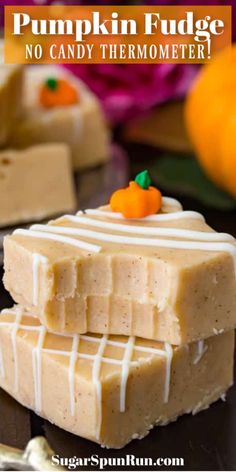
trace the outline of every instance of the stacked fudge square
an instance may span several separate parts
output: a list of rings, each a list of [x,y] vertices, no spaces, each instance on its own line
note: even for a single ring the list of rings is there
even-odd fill
[[[236,322],[236,248],[234,238],[227,234],[214,232],[206,223],[202,215],[192,211],[184,211],[178,201],[163,197],[159,213],[137,219],[128,219],[108,205],[65,216],[43,225],[34,225],[28,230],[18,229],[5,238],[5,286],[17,304],[11,309],[3,310],[0,317],[0,385],[21,403],[66,430],[99,443],[106,447],[120,448],[135,438],[143,438],[154,425],[164,425],[185,413],[196,413],[222,397],[233,382],[234,329]]]

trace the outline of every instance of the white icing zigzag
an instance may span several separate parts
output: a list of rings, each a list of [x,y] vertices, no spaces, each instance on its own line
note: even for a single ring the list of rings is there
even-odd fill
[[[34,253],[33,256],[33,263],[32,267],[33,273],[33,298],[32,302],[34,306],[37,306],[38,302],[39,292],[39,273],[40,263],[45,264],[47,263],[47,258],[36,253]]]
[[[177,207],[180,211],[183,208],[181,204],[178,200],[171,197],[167,197],[163,196],[162,199],[162,210],[164,211],[167,209],[164,207],[172,206]]]
[[[58,234],[68,235],[76,237],[80,236],[106,242],[122,244],[126,245],[145,246],[189,250],[197,250],[219,252],[225,252],[229,254],[233,257],[235,273],[236,275],[236,247],[234,244],[227,242],[216,242],[186,241],[179,240],[133,237],[123,236],[100,232],[92,231],[85,229],[70,227],[51,225],[33,225],[31,230],[29,230],[27,236],[37,237],[46,239],[52,236],[56,241],[56,237],[59,238]],[[66,239],[74,240],[71,238],[61,237],[66,244]],[[95,252],[99,252],[102,248],[101,247]],[[75,242],[80,241],[75,238]],[[26,231],[27,234],[27,230],[18,230],[21,231]]]
[[[126,344],[123,359],[122,365],[121,380],[120,404],[120,412],[124,412],[125,410],[126,396],[126,390],[127,382],[129,374],[130,363],[132,358],[135,342],[135,337],[131,336],[130,336],[127,343]]]
[[[141,218],[131,219],[136,222],[138,221],[146,223],[147,222],[161,222],[175,220],[194,219],[198,220],[205,221],[204,217],[200,213],[193,211],[187,211],[177,210],[179,211],[152,215]],[[89,216],[104,217],[114,219],[118,219],[128,221],[122,214],[110,211],[106,211],[93,209],[89,209],[84,212],[86,213],[80,212],[82,211],[77,212],[77,216],[80,216],[82,214],[88,214]]]
[[[13,234],[14,234],[42,239],[50,240],[63,243],[63,244],[67,244],[86,251],[93,252],[98,252],[102,249],[99,246],[93,245],[77,239],[66,237],[61,236],[56,234],[43,234],[40,232],[30,230],[18,229],[16,230],[15,230]]]
[[[79,335],[74,335],[73,338],[71,353],[70,357],[69,374],[69,380],[70,400],[70,408],[71,416],[75,416],[75,371],[77,359],[77,355],[78,351],[80,338]]]
[[[77,216],[67,215],[60,220],[68,224],[67,226],[53,225],[33,225],[30,230],[18,229],[13,233],[23,236],[53,241],[72,246],[78,249],[94,253],[98,253],[102,250],[102,246],[94,243],[94,241],[107,242],[114,244],[155,247],[174,249],[222,252],[229,253],[233,260],[235,273],[236,276],[236,249],[235,240],[231,235],[222,233],[198,231],[169,227],[148,226],[147,222],[169,221],[183,219],[194,219],[205,220],[199,213],[188,211],[182,211],[182,207],[178,201],[163,196],[163,206],[162,210],[171,205],[176,207],[178,211],[153,215],[147,217],[136,221],[141,221],[144,225],[137,225],[127,224],[128,220],[118,213],[100,210],[86,210],[86,213],[82,212],[78,212]],[[33,275],[33,280],[32,301],[33,305],[37,306],[39,301],[39,276],[40,264],[46,264],[48,259],[34,252],[32,269]],[[100,231],[94,231],[94,229],[86,229],[90,227],[113,231],[113,234]],[[87,239],[93,239],[93,244],[80,239],[81,237]],[[96,217],[103,217],[110,218],[112,221],[105,221]],[[76,226],[69,226],[70,222],[78,225]],[[120,222],[113,222],[119,218]],[[160,236],[168,238],[162,240]],[[138,235],[143,235],[148,237],[141,237]],[[131,233],[131,237],[126,235]],[[125,234],[117,234],[116,232]]]
[[[97,438],[99,437],[102,421],[102,387],[100,379],[100,373],[103,355],[104,354],[107,342],[107,335],[105,335],[101,338],[97,353],[94,357],[93,367],[92,372],[92,379],[96,389],[97,401]]]
[[[40,413],[42,410],[42,390],[41,386],[42,376],[42,353],[44,341],[45,339],[46,331],[45,327],[41,326],[40,326],[37,346],[32,350],[32,357],[34,382],[35,394],[35,408],[36,412]]]
[[[107,242],[114,244],[168,248],[173,249],[210,251],[219,252],[225,252],[232,255],[236,275],[236,252],[235,239],[230,235],[223,233],[208,232],[174,228],[155,227],[144,224],[142,226],[128,225],[126,220],[120,214],[101,210],[87,210],[86,213],[89,217],[84,216],[84,213],[79,212],[76,216],[68,216],[64,217],[63,221],[76,223],[78,227],[53,225],[34,225],[28,230],[19,229],[14,232],[14,234],[48,240],[70,245],[85,251],[98,253],[102,250],[102,246],[96,244],[92,244],[80,239],[80,237],[96,241]],[[182,219],[199,219],[204,220],[202,216],[198,213],[190,211],[183,211],[179,202],[163,196],[163,209],[165,209],[165,205],[174,205],[179,210],[173,212],[154,215],[141,219],[142,223],[150,222],[167,221]],[[100,231],[95,231],[92,229],[82,228],[78,226],[83,225],[106,229],[123,233],[133,233],[133,236],[107,233]],[[125,220],[125,224],[100,220],[95,217],[106,217],[114,220],[115,219]],[[36,288],[34,288],[34,299],[36,302],[38,295],[37,284],[38,280],[37,275],[35,275]],[[38,273],[37,265],[39,262],[35,254],[34,264],[37,264],[34,273]],[[168,239],[154,238],[150,236],[164,236]],[[139,234],[145,235],[149,237],[140,237]],[[173,237],[177,239],[169,239]]]
[[[193,362],[194,365],[196,365],[201,359],[207,350],[207,346],[204,344],[204,340],[199,340],[197,344],[197,353],[195,358]]]
[[[165,343],[166,361],[166,375],[165,379],[164,398],[164,403],[168,403],[170,386],[171,372],[171,367],[173,354],[173,350],[171,345],[167,343]]]
[[[131,225],[115,223],[111,223],[106,221],[98,220],[84,217],[82,212],[80,216],[66,215],[64,218],[69,221],[87,226],[91,226],[104,229],[112,230],[125,233],[142,234],[149,236],[154,236],[181,237],[185,239],[190,239],[202,241],[234,241],[234,237],[226,233],[207,232],[199,231],[195,231],[184,229],[173,228],[153,227]],[[41,230],[42,225],[33,225],[32,229]],[[96,240],[99,233],[93,232]]]
[[[32,353],[33,376],[34,382],[35,408],[36,412],[41,413],[43,407],[42,390],[42,355],[44,352],[52,355],[61,355],[69,358],[68,381],[68,385],[70,397],[70,412],[73,417],[75,414],[75,383],[76,365],[77,359],[86,359],[92,362],[92,380],[96,391],[97,403],[97,437],[99,437],[102,421],[102,396],[101,369],[103,362],[121,367],[120,388],[120,412],[125,412],[126,408],[126,402],[127,382],[129,377],[130,367],[140,365],[140,360],[134,361],[132,359],[134,351],[148,353],[152,356],[159,356],[164,358],[166,362],[166,370],[163,395],[163,401],[167,404],[169,397],[172,357],[173,353],[172,348],[167,342],[164,350],[135,345],[135,337],[127,337],[127,342],[111,341],[107,335],[102,336],[101,338],[88,335],[77,335],[69,336],[72,340],[71,351],[66,351],[56,350],[48,348],[44,348],[44,343],[46,334],[46,330],[42,325],[34,326],[21,324],[23,312],[19,307],[11,310],[3,310],[1,314],[15,314],[15,322],[1,322],[0,326],[6,326],[11,328],[11,334],[14,365],[14,389],[17,394],[19,379],[17,345],[17,333],[19,329],[38,333],[38,338],[37,345],[33,348]],[[79,352],[79,339],[98,344],[97,354],[93,355]],[[105,351],[107,346],[114,346],[124,349],[124,354],[122,360],[104,357]],[[3,358],[2,358],[1,375],[4,371]]]

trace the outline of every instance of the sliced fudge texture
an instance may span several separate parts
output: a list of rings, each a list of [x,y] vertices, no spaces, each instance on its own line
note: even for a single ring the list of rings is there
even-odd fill
[[[48,144],[31,147],[23,151],[9,150],[0,151],[0,226],[5,226],[23,222],[39,220],[51,216],[74,210],[76,203],[72,170],[71,166],[69,149],[63,144]]]
[[[91,334],[68,336],[57,335],[47,332],[37,319],[18,306],[10,310],[3,310],[0,316],[0,386],[21,403],[66,430],[99,443],[107,447],[120,448],[134,438],[142,438],[156,424],[162,425],[174,420],[181,414],[200,411],[219,398],[233,383],[233,359],[234,337],[233,331],[185,346],[174,347],[170,345],[133,337],[98,335]]]
[[[20,65],[11,65],[3,64],[2,54],[2,46],[0,41],[0,146],[4,146],[15,125],[17,119],[21,116],[22,112],[23,94],[23,67]]]
[[[24,118],[18,122],[11,136],[11,145],[17,148],[24,148],[34,144],[48,142],[63,142],[69,145],[72,153],[72,161],[75,168],[83,168],[96,165],[107,161],[109,154],[109,142],[108,131],[100,105],[94,94],[79,80],[66,70],[53,66],[40,65],[28,67],[26,71],[24,94],[25,111]],[[77,88],[78,92],[78,102],[70,106],[60,106],[53,108],[44,108],[39,101],[39,91],[44,81],[51,77],[56,78],[65,78]]]
[[[48,329],[63,333],[84,333],[88,331],[110,334],[134,335],[175,344],[180,344],[208,337],[223,330],[235,328],[236,322],[236,248],[234,238],[229,235],[215,232],[207,225],[199,213],[182,210],[179,202],[164,198],[162,213],[134,221],[125,219],[120,214],[111,212],[108,207],[80,212],[75,216],[66,216],[51,222],[47,225],[34,225],[28,230],[17,230],[5,239],[5,286],[16,302],[28,307],[39,316],[41,321]]]

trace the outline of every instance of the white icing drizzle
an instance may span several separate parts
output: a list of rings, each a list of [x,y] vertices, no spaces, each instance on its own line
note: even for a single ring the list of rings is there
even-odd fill
[[[133,352],[135,343],[135,337],[131,335],[128,339],[127,344],[126,342],[125,350],[122,362],[121,378],[120,393],[120,412],[125,412],[126,406],[126,400],[127,382],[129,375],[130,363],[132,359]]]
[[[220,398],[221,398],[221,399],[224,403],[226,400],[226,393],[223,393]]]
[[[43,347],[46,331],[45,327],[41,326],[40,325],[38,340],[37,345],[32,351],[32,355],[33,375],[34,379],[35,401],[35,408],[36,412],[40,413],[42,410],[42,388],[41,384],[42,376],[42,358],[41,360]]]
[[[162,206],[175,206],[179,208],[181,211],[182,209],[183,208],[181,203],[176,199],[172,197],[167,197],[163,196],[162,199]]]
[[[70,408],[71,416],[75,416],[75,371],[76,363],[78,356],[78,351],[80,336],[77,334],[73,336],[72,347],[70,357],[69,371],[68,375],[69,381],[70,403]]]
[[[42,406],[41,391],[41,356],[42,352],[50,354],[66,356],[70,358],[69,375],[69,382],[71,409],[73,416],[75,412],[74,405],[74,385],[75,365],[77,358],[85,359],[93,361],[93,371],[92,375],[94,384],[96,388],[98,404],[98,432],[101,424],[101,405],[102,397],[100,375],[101,364],[106,363],[112,365],[121,366],[120,406],[120,411],[125,411],[126,387],[130,366],[139,366],[139,361],[132,361],[132,355],[134,351],[148,353],[152,356],[158,356],[166,358],[166,378],[164,388],[164,401],[168,398],[169,392],[170,372],[170,368],[172,356],[171,346],[165,344],[165,350],[143,346],[135,345],[135,337],[129,337],[127,343],[111,340],[109,340],[107,334],[100,338],[87,335],[67,335],[59,335],[62,337],[72,337],[72,347],[70,351],[57,350],[43,347],[46,331],[44,327],[21,324],[20,328],[26,331],[37,332],[39,333],[37,346],[33,350],[33,372],[35,391],[35,401],[36,409],[39,413]],[[79,338],[90,342],[99,344],[98,350],[96,355],[82,353],[78,352],[79,344]],[[103,356],[106,346],[111,346],[123,348],[125,352],[122,360],[105,357]],[[3,321],[0,325],[15,328],[18,324],[17,320],[13,323]],[[7,309],[1,312],[5,314],[10,313],[17,315],[17,311]]]
[[[129,245],[132,245],[158,247],[174,249],[211,251],[216,252],[225,252],[231,255],[233,259],[235,274],[236,276],[236,247],[233,243],[225,242],[212,242],[190,241],[175,240],[167,239],[168,240],[161,239],[134,237],[124,236],[92,231],[85,229],[52,225],[33,225],[33,228],[38,230],[32,232],[40,236],[40,234],[49,233],[48,236],[52,233],[67,234],[75,236],[82,236],[100,241]],[[67,239],[74,240],[71,238],[63,238]],[[52,235],[54,237],[60,237]],[[30,230],[28,232],[30,235]],[[100,246],[99,250],[101,250]]]
[[[100,337],[94,337],[91,335],[59,335],[62,337],[72,337],[72,346],[70,351],[57,350],[43,347],[46,331],[45,327],[20,324],[22,313],[22,310],[15,309],[3,310],[1,314],[15,314],[16,318],[14,322],[1,322],[0,326],[7,326],[12,328],[12,339],[16,336],[19,325],[22,330],[37,332],[39,333],[37,345],[33,350],[33,372],[35,391],[35,405],[36,411],[40,413],[42,406],[42,390],[41,383],[42,369],[41,356],[43,352],[53,355],[62,355],[70,358],[69,373],[69,383],[71,414],[75,415],[75,365],[78,358],[89,360],[93,362],[92,373],[92,380],[96,390],[97,400],[97,409],[98,413],[97,420],[97,438],[99,437],[102,421],[102,388],[100,375],[102,363],[121,366],[120,393],[120,412],[125,412],[127,382],[131,366],[140,366],[140,360],[133,361],[132,356],[134,351],[148,353],[152,356],[160,356],[165,358],[166,362],[163,399],[164,403],[168,402],[169,398],[171,374],[171,369],[173,354],[173,350],[171,344],[165,343],[165,350],[145,346],[135,345],[135,337],[129,337],[127,342],[109,340],[107,335]],[[124,349],[124,355],[122,360],[104,357],[105,350],[108,345],[120,347]],[[98,344],[98,349],[95,355],[83,353],[79,352],[79,339]],[[200,361],[207,349],[204,345],[204,341],[197,342],[197,355],[194,361],[194,364]],[[15,369],[15,377],[18,378],[18,372],[16,358],[16,350],[13,346],[13,353]]]
[[[17,346],[17,334],[21,321],[22,316],[23,314],[23,310],[18,307],[16,311],[16,316],[12,331],[11,332],[12,348],[13,352],[14,370],[14,384],[13,389],[16,394],[18,391],[19,376],[18,371],[18,367]]]
[[[68,215],[64,217],[65,221],[77,223],[79,226],[75,227],[71,226],[49,225],[32,225],[30,230],[19,229],[14,232],[14,234],[59,242],[65,244],[84,250],[97,253],[102,250],[102,246],[95,244],[91,244],[86,241],[80,239],[80,237],[113,244],[167,248],[171,249],[223,252],[228,253],[233,259],[235,275],[236,277],[236,250],[235,239],[230,235],[222,233],[195,231],[179,228],[154,227],[145,225],[140,226],[136,226],[105,221],[94,218],[90,216],[108,217],[112,219],[120,219],[124,221],[123,215],[113,212],[89,209],[85,212],[91,217],[84,216],[84,212],[78,212],[77,216],[72,216]],[[141,219],[142,223],[150,221],[170,221],[184,218],[187,219],[195,218],[203,220],[205,219],[198,213],[190,211],[181,211],[182,207],[178,201],[165,197],[163,199],[163,206],[173,206],[177,207],[179,211],[163,214],[152,215],[145,218]],[[39,270],[40,256],[37,254],[33,254],[33,304],[37,306],[39,297]],[[113,231],[113,234],[86,228],[90,226]],[[141,237],[136,235],[138,234],[147,236],[149,237]],[[132,236],[127,236],[126,232],[134,235]],[[125,234],[114,234],[115,231]],[[87,225],[81,229],[80,225]],[[168,238],[161,240],[161,236]],[[160,236],[157,239],[151,236]],[[169,239],[172,237],[178,239]]]
[[[181,237],[195,240],[210,241],[235,241],[234,237],[229,234],[225,233],[210,232],[196,231],[184,229],[172,228],[168,228],[152,227],[121,224],[116,223],[112,223],[105,221],[84,217],[82,213],[80,216],[66,215],[65,218],[72,222],[81,224],[105,229],[114,230],[120,232],[138,234],[143,234],[151,236],[166,236]]]
[[[165,378],[164,395],[164,403],[167,403],[169,399],[170,384],[171,374],[171,368],[173,355],[173,351],[172,347],[169,343],[165,343],[166,361],[166,374]]]
[[[97,398],[97,428],[96,435],[98,439],[99,437],[101,428],[102,418],[102,387],[100,377],[100,373],[102,361],[102,358],[106,347],[107,339],[107,335],[103,335],[100,341],[99,347],[94,359],[92,374],[93,384],[95,385]]]
[[[18,229],[13,232],[13,234],[14,234],[22,236],[33,237],[40,239],[52,240],[53,241],[62,243],[70,245],[78,248],[84,250],[94,252],[98,252],[102,249],[100,247],[92,244],[87,243],[83,241],[71,238],[60,236],[56,234],[42,234],[42,232],[30,230]]]
[[[179,210],[175,212],[171,212],[163,214],[156,214],[147,216],[143,218],[132,218],[132,221],[149,222],[162,222],[175,220],[190,219],[195,219],[205,221],[204,217],[200,213],[193,211],[181,211]],[[84,212],[78,211],[76,216],[80,216],[82,214],[86,214],[92,216],[102,217],[114,219],[118,219],[127,221],[127,219],[120,213],[110,211],[91,209],[89,209]]]
[[[200,361],[204,354],[207,350],[208,347],[204,344],[204,340],[199,340],[197,344],[197,353],[195,358],[193,362],[194,366],[195,365]]]
[[[33,256],[32,273],[33,271],[33,287],[32,302],[34,306],[37,306],[39,297],[39,273],[40,263],[45,264],[47,263],[47,258],[36,253],[34,253]]]

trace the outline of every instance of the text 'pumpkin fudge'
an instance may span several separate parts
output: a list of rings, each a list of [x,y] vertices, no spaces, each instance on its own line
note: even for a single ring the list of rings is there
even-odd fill
[[[10,145],[16,148],[24,148],[34,144],[50,142],[62,142],[67,144],[70,148],[72,156],[72,163],[75,169],[88,167],[104,163],[109,157],[109,134],[99,102],[95,95],[87,88],[85,84],[67,70],[54,66],[41,65],[27,67],[25,74],[24,97],[24,117],[18,122],[13,131],[10,140]]]
[[[73,175],[71,169],[70,156],[68,148],[63,144],[46,144],[31,147],[25,150],[20,151],[12,150],[5,150],[0,152],[0,227],[18,223],[39,220],[50,216],[54,216],[75,209],[76,202],[74,188]]]
[[[142,438],[156,424],[162,425],[176,419],[179,415],[190,412],[195,413],[208,407],[210,403],[221,397],[232,383],[234,336],[233,331],[185,346],[173,347],[169,345],[133,337],[88,335],[61,336],[47,332],[37,319],[31,316],[18,306],[10,310],[4,310],[0,316],[0,386],[21,403],[66,430],[99,443],[107,447],[120,448],[134,438]]]
[[[131,182],[129,188],[120,190],[111,197],[111,206],[80,212],[75,216],[67,215],[45,225],[34,225],[28,230],[17,230],[5,239],[5,286],[16,302],[28,307],[39,316],[41,321],[48,329],[63,333],[84,333],[88,331],[109,334],[134,335],[169,342],[177,345],[208,337],[222,330],[235,328],[236,322],[236,248],[234,238],[228,234],[216,233],[206,224],[202,215],[192,211],[184,211],[176,200],[161,197],[160,192],[152,187],[145,190],[145,182],[139,177],[136,182]],[[121,205],[122,214],[115,210]],[[145,216],[149,211],[158,213]],[[129,201],[137,202],[133,208]],[[130,217],[123,217],[124,212]]]

